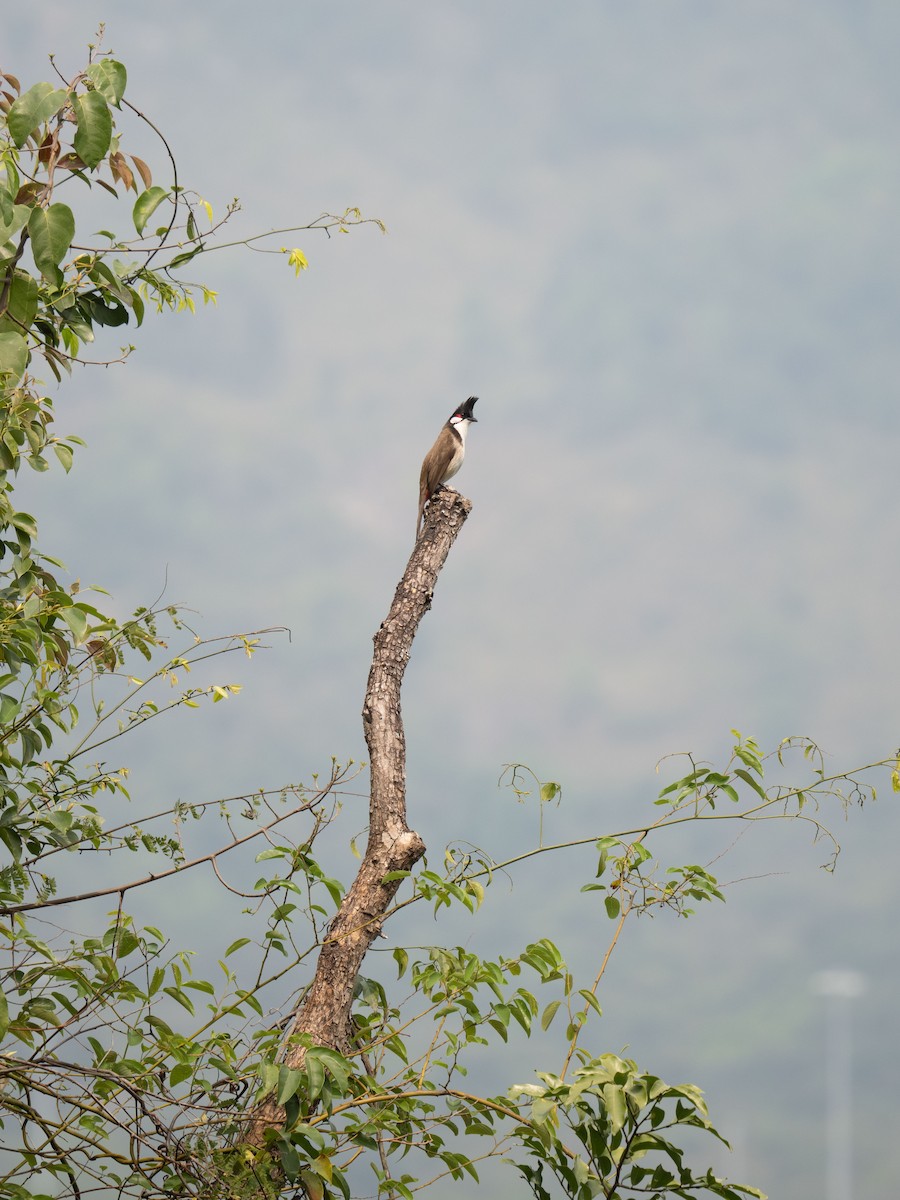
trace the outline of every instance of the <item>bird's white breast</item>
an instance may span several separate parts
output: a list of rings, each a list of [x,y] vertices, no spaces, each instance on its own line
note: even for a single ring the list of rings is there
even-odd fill
[[[455,444],[455,449],[447,465],[447,469],[442,478],[442,482],[446,482],[458,472],[464,460],[466,435],[470,422],[463,418],[451,418],[450,425],[459,435],[461,441]]]

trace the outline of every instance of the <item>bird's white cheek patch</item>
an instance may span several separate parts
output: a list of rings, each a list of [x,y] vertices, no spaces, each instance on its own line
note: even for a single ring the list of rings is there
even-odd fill
[[[464,445],[465,444],[469,423],[465,418],[451,418],[451,424],[461,438]]]

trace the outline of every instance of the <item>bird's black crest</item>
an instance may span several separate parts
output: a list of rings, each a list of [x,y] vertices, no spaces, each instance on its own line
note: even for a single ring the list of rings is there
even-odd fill
[[[475,422],[477,421],[473,414],[474,404],[478,401],[478,396],[471,396],[462,404],[457,408],[453,415]]]

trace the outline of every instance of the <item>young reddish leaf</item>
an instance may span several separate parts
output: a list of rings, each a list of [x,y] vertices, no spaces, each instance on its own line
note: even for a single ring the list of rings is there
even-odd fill
[[[38,158],[41,163],[46,165],[59,155],[60,145],[57,130],[53,129],[47,134],[42,143],[38,153]]]
[[[108,159],[110,170],[114,180],[123,182],[126,188],[137,191],[133,173],[127,163],[123,154],[117,151],[110,154]]]
[[[26,205],[32,208],[43,189],[41,184],[30,181],[20,187],[15,197],[14,201],[15,205]]]
[[[86,165],[75,153],[67,153],[58,160],[57,167],[71,171],[82,170],[86,168]]]
[[[145,189],[150,189],[152,186],[152,175],[149,167],[142,159],[134,155],[130,155],[131,159],[139,173],[144,184]]]

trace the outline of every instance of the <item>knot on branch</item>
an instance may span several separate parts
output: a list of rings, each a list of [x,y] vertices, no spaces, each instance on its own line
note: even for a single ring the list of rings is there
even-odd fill
[[[399,867],[394,869],[406,869],[417,861],[425,853],[426,847],[423,841],[415,831],[407,829],[395,840],[394,850],[400,862],[408,864],[407,868]]]

